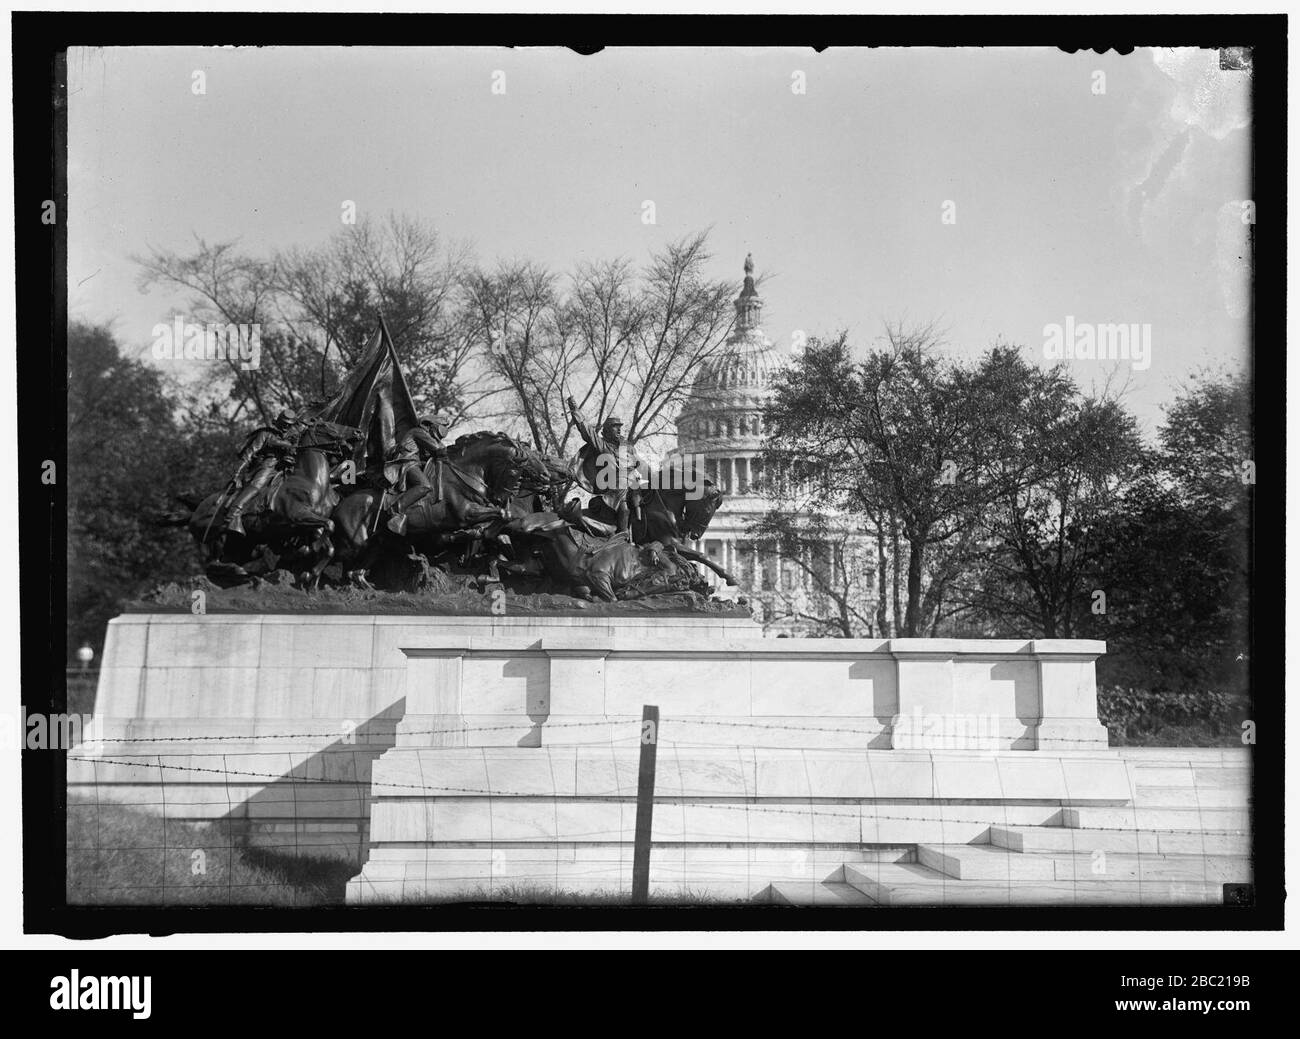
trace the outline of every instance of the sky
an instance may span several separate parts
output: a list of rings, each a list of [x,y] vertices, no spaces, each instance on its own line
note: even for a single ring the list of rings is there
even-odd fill
[[[186,251],[197,234],[213,242],[237,239],[248,253],[321,244],[340,228],[343,202],[354,202],[359,216],[397,212],[430,220],[449,243],[466,244],[481,263],[526,257],[566,271],[579,261],[624,256],[641,265],[664,243],[709,227],[713,275],[738,280],[751,251],[763,283],[765,329],[777,346],[845,330],[862,350],[877,342],[885,322],[938,323],[950,352],[973,357],[1003,338],[1044,364],[1049,324],[1149,324],[1150,367],[1077,358],[1068,361],[1082,386],[1122,385],[1145,430],[1198,368],[1245,365],[1250,345],[1248,201],[1251,160],[1249,71],[1219,71],[1217,51],[1194,50],[1067,54],[1053,49],[608,49],[590,57],[552,48],[109,48],[69,52],[69,313],[74,318],[110,322],[128,351],[143,353],[184,299],[157,288],[141,292],[133,257],[155,247]]]

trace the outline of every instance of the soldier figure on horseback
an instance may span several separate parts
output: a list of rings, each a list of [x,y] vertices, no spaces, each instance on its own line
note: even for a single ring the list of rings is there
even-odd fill
[[[589,486],[615,516],[617,532],[629,531],[632,512],[640,515],[640,492],[646,481],[643,471],[644,466],[635,456],[632,443],[624,440],[621,420],[611,414],[598,429],[583,420],[574,397],[569,396],[566,401],[574,424],[585,444],[579,451],[580,469]]]
[[[517,443],[504,433],[477,432],[445,445],[451,423],[444,415],[418,416],[383,319],[365,354],[334,397],[279,412],[271,422],[252,431],[238,453],[238,469],[225,489],[196,501],[186,521],[210,579],[226,587],[248,582],[276,568],[290,571],[304,589],[317,588],[332,563],[343,581],[370,588],[367,572],[377,568],[380,586],[402,587],[428,579],[430,566],[481,570],[474,557],[486,556],[487,579],[498,582],[503,562],[522,581],[572,588],[580,596],[596,595],[606,601],[693,589],[699,577],[689,563],[700,563],[730,579],[722,569],[686,544],[700,538],[723,495],[709,484],[700,495],[663,487],[662,473],[652,473],[636,455],[619,419],[610,415],[594,426],[584,421],[573,396],[566,397],[567,409],[582,440],[577,467]],[[595,495],[585,511],[565,498],[575,480]],[[396,550],[403,547],[425,568],[415,578]],[[403,543],[376,531],[381,520]]]
[[[450,419],[443,415],[421,417],[418,424],[396,442],[384,466],[385,482],[398,497],[391,507],[391,517],[386,525],[394,534],[405,534],[407,523],[406,510],[431,493],[434,504],[441,499],[441,467],[448,454],[443,442],[451,424]],[[434,459],[432,480],[424,471],[423,462],[430,458]]]
[[[266,486],[277,471],[293,471],[296,459],[297,441],[303,430],[303,424],[291,410],[285,409],[276,416],[271,426],[258,427],[246,440],[239,453],[240,463],[231,482],[232,486],[238,481],[241,473],[251,464],[252,468],[242,488],[228,509],[224,526],[226,531],[244,535],[245,531],[241,521],[242,512]]]

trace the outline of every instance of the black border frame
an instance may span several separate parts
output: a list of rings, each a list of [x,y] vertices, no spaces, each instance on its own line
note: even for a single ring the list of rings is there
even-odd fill
[[[1283,927],[1284,529],[1287,16],[1281,15],[1002,16],[481,15],[14,12],[12,16],[18,419],[18,471],[22,704],[30,711],[61,711],[67,702],[62,678],[66,622],[66,490],[39,480],[44,458],[66,467],[66,48],[81,45],[553,45],[591,54],[605,46],[723,45],[766,46],[1034,46],[1127,53],[1138,46],[1246,46],[1253,49],[1255,249],[1254,364],[1257,468],[1250,669],[1259,743],[1253,748],[1255,903],[1249,907],[962,907],[853,910],[809,907],[517,907],[505,906],[351,907],[299,909],[66,907],[65,902],[65,753],[22,750],[24,931],[86,938],[117,934],[338,931],[712,930],[1263,930]],[[40,223],[41,204],[55,199],[60,220],[52,227]],[[1258,567],[1260,543],[1268,552]]]

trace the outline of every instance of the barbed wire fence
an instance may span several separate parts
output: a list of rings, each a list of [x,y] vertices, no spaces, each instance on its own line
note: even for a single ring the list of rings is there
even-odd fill
[[[1205,891],[1223,883],[1219,860],[1237,860],[1251,827],[1221,824],[1222,814],[1196,805],[1191,829],[1144,825],[1136,786],[1130,794],[1131,825],[1068,826],[1023,822],[1024,799],[912,798],[814,795],[811,777],[804,797],[689,792],[679,774],[677,790],[650,771],[648,804],[644,759],[636,793],[617,781],[608,789],[569,792],[554,775],[551,791],[382,779],[380,797],[480,799],[488,831],[505,798],[547,805],[619,803],[638,812],[636,831],[561,827],[538,841],[486,840],[490,872],[437,876],[449,900],[583,901],[582,890],[567,890],[559,869],[544,885],[510,878],[508,858],[534,847],[572,846],[576,857],[596,846],[637,847],[633,891],[616,882],[590,901],[644,902],[654,859],[733,843],[745,847],[743,879],[734,882],[751,897],[777,883],[820,885],[840,883],[845,863],[878,882],[880,891],[867,886],[865,902],[888,902],[889,884],[930,888],[910,897],[915,904],[960,904],[968,896],[993,904],[1040,903],[1044,881],[1056,883],[1062,901],[1105,905],[1108,888],[1118,901],[1205,901]],[[202,905],[247,904],[302,906],[341,903],[346,882],[360,871],[369,854],[372,763],[395,743],[395,735],[356,734],[350,746],[334,731],[117,737],[80,746],[75,768],[90,780],[71,783],[68,810],[68,900],[70,904]],[[812,751],[794,744],[720,740],[715,733],[732,728],[804,735],[846,735],[844,726],[772,724],[670,717],[655,720],[650,742],[661,758],[683,752]],[[548,749],[633,750],[647,747],[645,719],[546,722]],[[1047,829],[1071,835],[1068,845],[1050,852],[1070,864],[1065,878],[1017,875],[1016,865],[1032,857],[970,836],[993,827]],[[972,845],[1006,861],[992,876],[963,879],[920,862],[918,847]],[[401,729],[404,737],[486,737],[521,728],[516,724]],[[716,824],[691,831],[691,810],[732,814],[743,822],[720,833]],[[248,746],[265,744],[288,769],[247,767]],[[708,884],[683,877],[675,900],[691,900],[692,883],[709,902]],[[656,810],[674,839],[651,839],[649,809]],[[902,839],[896,824],[911,824],[940,839]],[[332,740],[316,750],[274,747],[295,740]],[[1182,857],[1175,880],[1159,876],[1171,855]],[[517,748],[478,743],[454,749],[488,751]],[[843,840],[846,820],[858,822],[857,840]],[[882,752],[840,746],[819,748],[865,755]],[[611,730],[605,741],[591,741],[594,727]],[[585,740],[563,741],[576,730],[587,730]],[[656,883],[651,898],[662,898],[668,885]],[[1184,852],[1160,851],[1164,838]],[[773,821],[792,823],[783,837]],[[1089,803],[1065,797],[1058,807]]]

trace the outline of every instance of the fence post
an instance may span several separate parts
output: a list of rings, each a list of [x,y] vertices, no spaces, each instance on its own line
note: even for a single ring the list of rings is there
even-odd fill
[[[634,904],[645,904],[648,900],[653,806],[659,722],[659,707],[644,705],[641,731],[634,852],[632,898]]]

